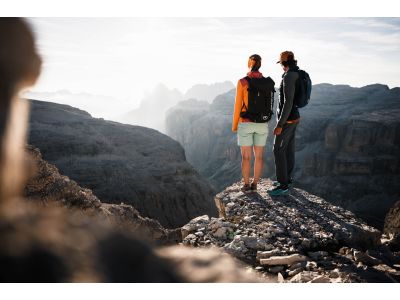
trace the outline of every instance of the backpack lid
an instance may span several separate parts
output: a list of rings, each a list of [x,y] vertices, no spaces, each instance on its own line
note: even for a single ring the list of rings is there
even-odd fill
[[[259,90],[274,90],[275,83],[270,77],[252,78],[251,78],[247,76],[244,78],[248,81],[249,85],[250,86]]]

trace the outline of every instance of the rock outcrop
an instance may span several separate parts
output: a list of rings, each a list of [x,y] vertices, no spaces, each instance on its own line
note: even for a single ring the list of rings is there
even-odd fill
[[[300,111],[301,119],[296,132],[296,164],[294,177],[297,184],[308,191],[318,195],[331,202],[350,210],[375,227],[383,229],[384,218],[390,207],[399,199],[400,153],[400,122],[398,117],[400,110],[400,88],[390,89],[386,86],[377,84],[356,88],[345,85],[318,84],[313,87],[311,103]],[[235,90],[219,96],[207,107],[208,111],[200,110],[198,102],[181,102],[167,112],[167,134],[181,143],[185,150],[187,159],[204,177],[208,178],[218,191],[241,179],[240,158],[240,150],[237,144],[236,134],[231,132],[231,127]],[[269,124],[269,133],[265,149],[263,177],[275,177],[275,172],[272,149],[274,136],[272,132],[276,122],[274,117]]]
[[[83,189],[67,177],[59,174],[57,168],[42,160],[39,150],[28,145],[27,149],[34,171],[25,189],[26,199],[0,200],[0,259],[1,263],[0,282],[269,282],[272,281],[217,248],[211,249],[193,249],[180,245],[164,247],[156,247],[149,239],[156,239],[157,244],[173,244],[178,241],[165,240],[165,235],[176,237],[177,231],[166,230],[156,221],[141,217],[133,207],[128,205],[103,204],[87,189]]]
[[[400,251],[400,201],[398,201],[393,205],[395,206],[391,207],[388,213],[385,218],[384,231],[386,235],[388,244],[391,248],[392,249],[396,251]]]
[[[166,229],[161,226],[159,222],[148,218],[143,218],[135,208],[130,205],[124,204],[112,204],[102,203],[89,189],[81,188],[77,183],[65,176],[61,175],[56,167],[48,163],[42,159],[40,151],[29,145],[27,147],[28,158],[30,157],[33,168],[33,174],[26,184],[24,191],[24,196],[30,201],[46,206],[52,206],[65,207],[77,214],[83,214],[88,216],[92,216],[107,220],[112,224],[134,233],[142,239],[160,244],[175,244],[181,240],[180,236],[179,229]]]
[[[183,244],[198,247],[216,246],[251,266],[266,276],[275,276],[275,280],[282,282],[391,282],[400,280],[400,253],[392,253],[388,246],[381,243],[381,232],[366,224],[349,211],[329,203],[321,198],[296,188],[292,190],[290,196],[270,197],[266,191],[272,187],[272,181],[262,179],[259,184],[258,193],[246,193],[240,192],[240,182],[234,184],[215,196],[215,200],[219,211],[219,218],[210,218],[206,215],[195,218],[182,227]]]
[[[165,227],[173,228],[181,226],[194,217],[203,214],[216,215],[213,199],[214,191],[205,179],[201,177],[193,167],[186,162],[184,150],[176,141],[152,129],[124,124],[92,118],[88,113],[69,106],[39,101],[31,101],[31,113],[29,143],[39,148],[45,160],[54,165],[64,174],[85,188],[89,188],[103,203],[118,204],[125,203],[133,206],[144,216],[157,220]]]
[[[400,235],[400,201],[397,201],[394,206],[391,208],[386,216],[385,221],[384,231],[387,235],[388,234]]]

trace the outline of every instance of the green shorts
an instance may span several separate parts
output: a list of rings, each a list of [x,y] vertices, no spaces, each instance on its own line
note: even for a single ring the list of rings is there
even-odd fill
[[[267,138],[268,132],[268,123],[240,122],[238,125],[238,129],[237,133],[238,143],[239,146],[265,146]]]

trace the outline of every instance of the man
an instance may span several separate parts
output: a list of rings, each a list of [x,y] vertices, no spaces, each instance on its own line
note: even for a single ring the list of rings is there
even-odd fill
[[[275,139],[273,148],[275,163],[277,181],[274,188],[268,191],[269,194],[273,196],[286,195],[289,193],[289,187],[292,183],[292,173],[294,168],[295,158],[295,133],[297,125],[300,120],[300,115],[297,107],[294,103],[296,88],[296,82],[299,77],[298,72],[299,68],[295,59],[293,52],[289,51],[285,51],[280,54],[280,60],[276,63],[280,63],[283,68],[284,72],[280,86],[280,92],[279,103],[277,109],[277,124],[274,130]]]

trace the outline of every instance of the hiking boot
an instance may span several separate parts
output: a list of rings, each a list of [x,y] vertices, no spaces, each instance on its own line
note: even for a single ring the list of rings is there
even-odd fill
[[[255,183],[253,182],[250,187],[252,191],[257,191],[257,183]]]
[[[250,184],[245,184],[241,187],[241,190],[243,193],[247,193],[252,191],[251,188]]]
[[[274,188],[274,189],[267,191],[270,196],[277,196],[288,195],[289,193],[289,186],[279,185]]]
[[[289,188],[293,186],[293,179],[289,179],[288,186]],[[280,185],[281,184],[277,181],[273,181],[272,186],[276,186],[275,187]]]

